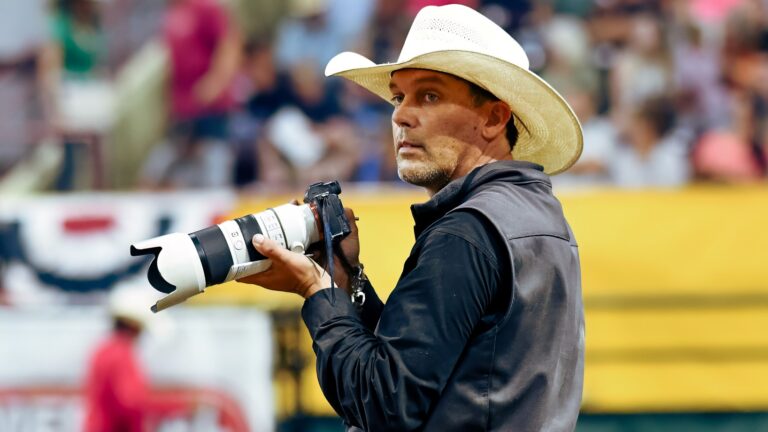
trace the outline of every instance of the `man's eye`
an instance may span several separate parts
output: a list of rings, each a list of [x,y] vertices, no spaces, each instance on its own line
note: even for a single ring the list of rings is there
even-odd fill
[[[403,97],[402,95],[395,95],[391,98],[391,101],[394,105],[398,105],[402,103]]]
[[[424,97],[425,101],[428,102],[433,103],[438,101],[439,99],[438,95],[434,93],[426,93]]]

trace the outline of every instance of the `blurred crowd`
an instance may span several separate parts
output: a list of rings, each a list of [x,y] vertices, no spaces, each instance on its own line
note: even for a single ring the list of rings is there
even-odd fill
[[[4,0],[0,4],[0,176],[7,176],[47,142],[61,151],[50,186],[61,191],[75,189],[81,149],[109,134],[114,102],[105,87],[135,51],[150,40],[161,40],[168,54],[167,100],[169,105],[167,135],[146,153],[135,184],[144,189],[164,189],[264,185],[276,188],[297,188],[319,180],[382,182],[397,180],[391,141],[389,104],[341,79],[323,77],[324,66],[334,54],[347,50],[358,52],[378,63],[396,60],[413,16],[423,6],[458,2],[476,8],[508,30],[519,41],[530,57],[531,67],[570,102],[584,129],[584,152],[574,168],[555,179],[558,186],[603,184],[624,187],[676,187],[695,181],[734,183],[762,181],[767,176],[768,148],[768,0],[313,0],[267,1],[245,0]]]

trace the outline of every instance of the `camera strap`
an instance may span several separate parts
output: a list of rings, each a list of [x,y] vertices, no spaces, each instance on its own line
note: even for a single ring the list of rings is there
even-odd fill
[[[335,303],[335,290],[333,258],[333,241],[330,230],[327,207],[325,199],[320,199],[318,202],[323,222],[323,234],[326,259],[326,270],[329,274],[331,279],[331,299],[332,303]]]

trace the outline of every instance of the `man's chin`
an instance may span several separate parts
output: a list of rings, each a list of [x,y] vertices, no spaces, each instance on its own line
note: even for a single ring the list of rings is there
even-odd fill
[[[435,167],[421,162],[407,161],[398,160],[398,175],[401,180],[410,184],[417,186],[429,188],[441,182],[445,176]]]
[[[419,179],[423,178],[427,168],[423,163],[421,163],[409,160],[404,161],[399,159],[397,162],[397,172],[401,180],[416,185],[420,185]]]

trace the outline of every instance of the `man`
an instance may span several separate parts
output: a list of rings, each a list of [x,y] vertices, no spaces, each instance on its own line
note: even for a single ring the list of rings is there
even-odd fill
[[[141,291],[126,289],[117,289],[110,296],[109,308],[113,323],[113,330],[109,337],[100,344],[94,352],[89,362],[85,385],[85,403],[86,413],[84,427],[84,432],[141,432],[146,430],[150,415],[171,415],[194,411],[195,405],[179,400],[160,400],[153,397],[135,347],[137,340],[151,318],[147,305],[152,303]]]
[[[416,241],[397,285],[384,306],[369,284],[365,283],[362,308],[332,290],[330,277],[304,256],[281,249],[272,241],[256,235],[253,246],[273,261],[272,269],[244,280],[271,289],[297,293],[307,298],[301,312],[314,342],[320,384],[327,398],[352,431],[573,431],[580,404],[583,375],[583,318],[578,255],[574,239],[546,174],[566,170],[580,155],[582,138],[578,121],[562,98],[529,70],[525,53],[508,34],[477,12],[463,6],[425,7],[416,17],[397,62],[378,66],[354,53],[342,53],[330,61],[325,74],[344,76],[393,102],[393,134],[399,174],[404,181],[424,187],[432,199],[413,207]],[[342,242],[343,257],[355,269],[360,251],[355,235]],[[360,285],[359,269],[337,280],[347,290]]]

